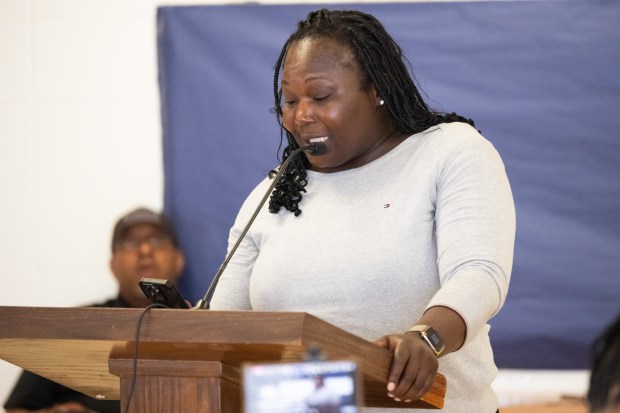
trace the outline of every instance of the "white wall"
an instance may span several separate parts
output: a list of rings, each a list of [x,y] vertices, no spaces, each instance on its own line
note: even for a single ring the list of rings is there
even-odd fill
[[[186,4],[192,1],[116,0],[0,0],[0,190],[2,194],[0,205],[0,306],[74,306],[101,300],[115,294],[115,284],[107,268],[111,230],[118,215],[140,204],[160,209],[163,203],[163,181],[158,87],[157,82],[155,12],[158,4]],[[0,360],[0,405],[6,398],[20,369]]]
[[[63,0],[0,0],[0,190],[2,194],[0,205],[0,284],[0,305],[39,306],[70,306],[98,301],[116,293],[115,284],[107,268],[111,230],[116,219],[121,213],[138,205],[145,205],[158,209],[162,207],[163,179],[155,46],[155,3],[143,0],[101,1]],[[0,365],[0,403],[4,402],[19,369],[3,360]]]

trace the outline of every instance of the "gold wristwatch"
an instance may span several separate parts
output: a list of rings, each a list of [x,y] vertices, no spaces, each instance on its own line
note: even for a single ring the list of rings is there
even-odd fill
[[[417,333],[428,345],[432,350],[437,357],[442,353],[445,348],[445,344],[441,338],[433,328],[427,325],[414,325],[405,333],[413,332]]]

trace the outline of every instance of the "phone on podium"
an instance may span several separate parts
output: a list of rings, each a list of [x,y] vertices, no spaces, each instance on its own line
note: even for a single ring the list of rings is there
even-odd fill
[[[170,308],[176,308],[187,309],[191,308],[187,301],[182,296],[173,283],[167,280],[150,278],[142,278],[139,282],[139,286],[150,301],[155,304],[160,304]]]

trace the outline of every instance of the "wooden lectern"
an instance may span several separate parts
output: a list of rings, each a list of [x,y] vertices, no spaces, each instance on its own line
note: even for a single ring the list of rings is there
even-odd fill
[[[241,367],[244,362],[290,362],[302,360],[308,349],[317,345],[329,360],[345,359],[357,362],[363,374],[365,405],[375,407],[404,407],[387,397],[385,388],[391,359],[390,352],[307,313],[255,312],[225,312],[202,310],[151,309],[143,318],[138,345],[138,357],[134,358],[138,321],[144,310],[115,308],[66,308],[0,307],[0,358],[98,399],[120,399],[122,408],[129,399],[131,413],[160,413],[183,412],[208,413],[238,413],[242,411]],[[445,378],[438,374],[431,390],[422,398],[408,406],[429,409],[442,407],[446,383]]]

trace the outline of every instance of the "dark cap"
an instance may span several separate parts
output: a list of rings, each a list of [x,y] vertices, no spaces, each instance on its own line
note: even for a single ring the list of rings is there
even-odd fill
[[[170,220],[162,214],[158,213],[146,208],[137,208],[119,219],[114,228],[112,240],[112,252],[114,252],[118,243],[122,240],[126,232],[130,227],[141,224],[148,224],[156,226],[165,234],[169,237],[175,246],[178,246],[176,235]]]

